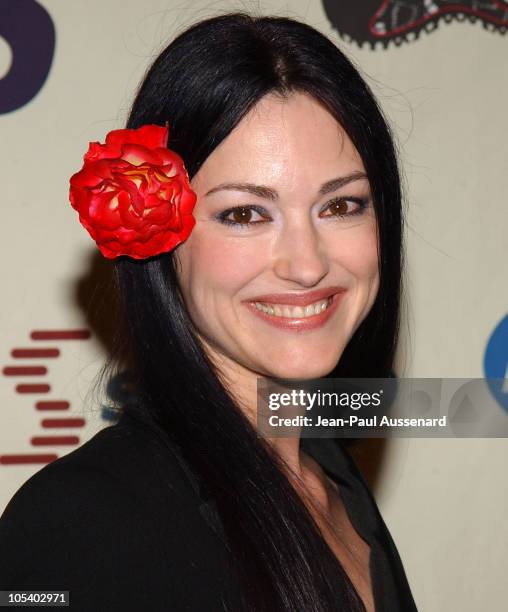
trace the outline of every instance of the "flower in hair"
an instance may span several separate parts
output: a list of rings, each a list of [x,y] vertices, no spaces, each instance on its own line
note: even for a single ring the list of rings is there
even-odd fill
[[[69,198],[73,207],[79,214],[79,220],[89,233],[104,256],[110,259],[125,255],[135,259],[143,259],[170,251],[187,238],[196,223],[192,213],[197,198],[190,186],[188,175],[182,159],[178,154],[167,148],[168,138],[168,126],[146,125],[136,129],[113,130],[107,134],[105,144],[91,142],[85,155],[82,169],[70,178]]]

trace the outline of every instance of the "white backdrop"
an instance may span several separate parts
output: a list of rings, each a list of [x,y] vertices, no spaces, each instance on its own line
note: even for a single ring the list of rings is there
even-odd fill
[[[225,10],[252,10],[302,19],[331,37],[355,61],[378,96],[395,129],[407,182],[407,290],[398,375],[410,377],[486,377],[484,358],[490,336],[508,312],[506,253],[508,220],[507,123],[508,82],[505,63],[508,37],[482,27],[482,21],[441,23],[435,32],[422,32],[418,39],[374,48],[339,38],[321,1],[263,2],[174,2],[170,0],[145,0],[141,2],[77,0],[70,2],[41,0],[56,29],[56,44],[49,74],[38,94],[14,110],[0,115],[2,182],[2,278],[1,323],[0,512],[19,486],[49,459],[70,452],[108,422],[89,389],[105,355],[101,338],[92,330],[86,310],[92,292],[87,281],[97,268],[95,249],[67,201],[68,177],[78,169],[88,141],[102,140],[109,130],[122,127],[136,86],[150,62],[173,35],[191,23]],[[432,612],[505,610],[508,497],[505,474],[508,446],[506,439],[393,439],[387,446],[375,494],[401,555],[419,610]],[[0,77],[8,75],[14,55],[6,38],[0,38]],[[37,338],[32,332],[82,331],[83,339]],[[22,358],[19,349],[52,349],[58,356]],[[42,410],[46,401],[69,401],[67,410]],[[24,376],[10,367],[46,367]],[[18,385],[50,385],[25,393]],[[351,12],[369,2],[349,3]],[[36,459],[35,455],[47,455],[35,463],[17,463]]]

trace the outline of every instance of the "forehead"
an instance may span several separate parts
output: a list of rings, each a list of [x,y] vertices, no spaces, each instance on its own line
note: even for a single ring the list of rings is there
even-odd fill
[[[340,174],[364,169],[360,156],[343,128],[331,114],[316,100],[308,94],[297,92],[284,99],[270,93],[257,103],[207,159],[195,177],[195,182],[203,187],[229,180],[254,182],[282,187],[300,187],[302,183],[321,183]]]

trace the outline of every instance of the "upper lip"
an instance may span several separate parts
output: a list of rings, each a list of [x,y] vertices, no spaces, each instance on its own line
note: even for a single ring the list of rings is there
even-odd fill
[[[300,306],[306,306],[313,303],[330,297],[346,289],[342,287],[333,286],[306,292],[304,293],[278,293],[259,295],[252,299],[245,301],[254,302],[269,303],[285,305]]]

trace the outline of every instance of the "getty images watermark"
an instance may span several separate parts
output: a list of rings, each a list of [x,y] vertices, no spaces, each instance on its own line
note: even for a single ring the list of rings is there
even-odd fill
[[[412,378],[332,378],[305,380],[259,378],[257,382],[257,419],[258,435],[265,437],[291,437],[296,436],[312,438],[429,437],[508,437],[508,416],[507,403],[498,400],[508,393],[508,379]]]

